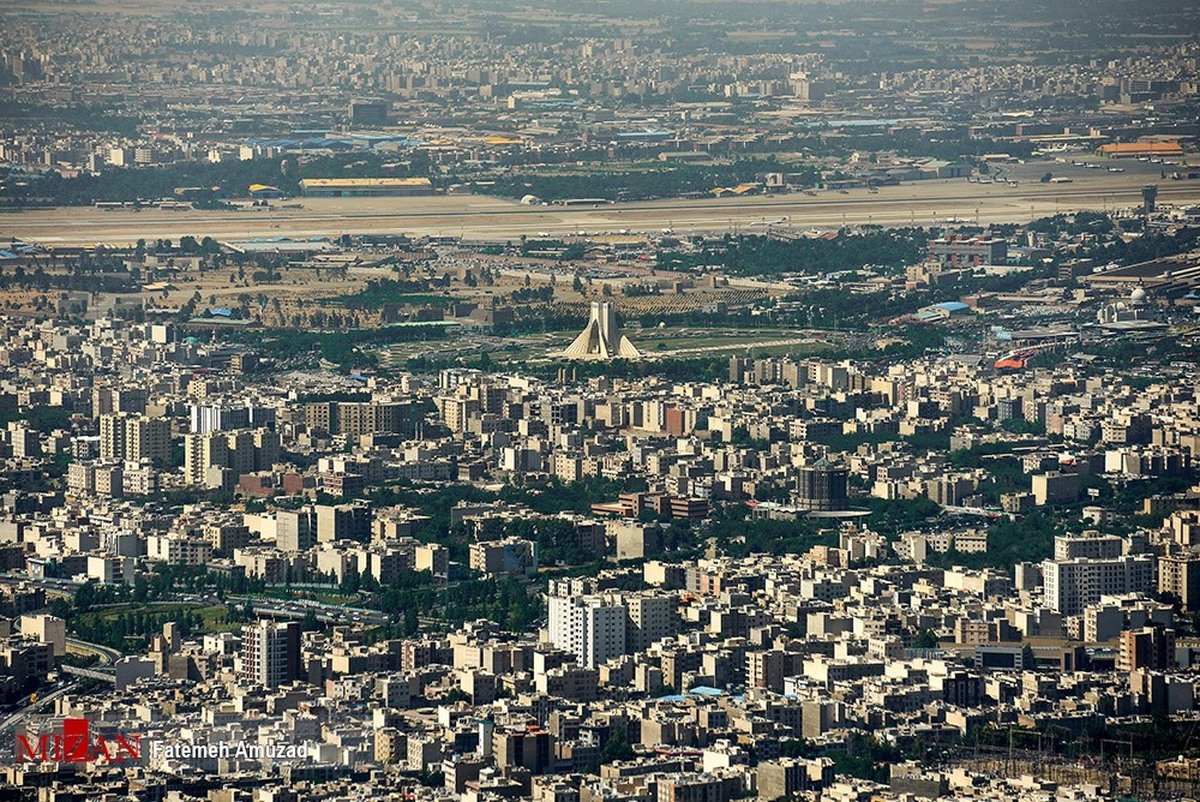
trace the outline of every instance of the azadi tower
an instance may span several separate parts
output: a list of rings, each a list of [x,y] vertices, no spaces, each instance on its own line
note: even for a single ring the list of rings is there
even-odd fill
[[[616,314],[610,303],[605,301],[593,301],[590,307],[590,318],[585,328],[563,353],[564,357],[575,359],[636,359],[642,357],[641,353],[622,332],[616,320]]]

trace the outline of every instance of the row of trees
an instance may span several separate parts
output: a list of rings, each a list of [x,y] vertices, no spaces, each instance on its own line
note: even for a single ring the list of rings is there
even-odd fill
[[[425,304],[444,305],[449,303],[449,299],[439,295],[430,295],[431,288],[428,281],[422,279],[402,280],[384,278],[369,280],[366,286],[358,292],[338,299],[341,304],[353,309],[376,309],[386,304]]]
[[[814,168],[785,164],[772,157],[755,159],[742,159],[729,164],[696,165],[686,164],[667,167],[624,171],[602,170],[563,174],[515,173],[498,177],[476,187],[478,192],[516,198],[531,194],[548,201],[585,198],[592,198],[610,201],[626,201],[677,197],[689,194],[707,193],[715,188],[730,187],[753,181],[764,172],[800,173],[799,183],[808,186],[816,186],[820,178]]]
[[[778,554],[793,554],[805,552],[817,545],[836,545],[836,538],[826,526],[804,518],[793,521],[769,520],[750,520],[749,515],[750,509],[746,504],[736,503],[716,507],[710,520],[700,527],[702,537],[714,539],[729,556],[742,557],[755,553]]]
[[[126,603],[149,604],[168,598],[177,593],[195,594],[213,592],[222,600],[229,594],[240,595],[265,592],[266,584],[262,579],[247,578],[241,573],[210,572],[205,566],[191,566],[160,563],[155,565],[152,572],[137,575],[132,586],[123,584],[100,584],[91,580],[78,588],[72,601],[57,614],[68,619],[107,605]]]
[[[113,617],[95,614],[80,616],[72,622],[72,630],[80,639],[122,650],[128,648],[131,639],[136,639],[143,643],[152,635],[161,632],[165,623],[177,623],[180,636],[187,637],[204,630],[204,618],[189,608],[178,607],[171,611],[155,612],[142,609],[121,613]]]
[[[376,606],[392,619],[392,630],[399,636],[410,636],[419,632],[422,619],[433,619],[442,626],[455,627],[465,622],[482,618],[496,622],[510,631],[518,632],[530,630],[543,615],[542,601],[535,588],[517,578],[506,577],[466,581],[444,588],[422,587],[389,587],[378,593]]]
[[[186,161],[160,166],[133,168],[108,167],[97,174],[84,173],[72,178],[65,178],[58,172],[50,171],[28,181],[7,183],[0,192],[0,202],[18,203],[47,197],[57,205],[90,205],[96,202],[131,202],[141,199],[172,198],[177,187],[219,187],[235,196],[245,196],[251,183],[274,185],[290,195],[299,195],[299,183],[302,179],[335,175],[343,177],[366,177],[383,175],[401,177],[429,174],[428,160],[421,152],[414,152],[407,163],[386,160],[379,154],[356,151],[325,157],[312,157],[296,164],[290,160],[266,159],[223,161],[215,163],[206,161]]]
[[[816,275],[859,269],[868,265],[899,267],[917,262],[928,246],[929,233],[920,228],[878,229],[855,232],[843,229],[833,238],[782,240],[760,235],[726,235],[723,242],[705,246],[699,252],[661,251],[657,256],[658,266],[670,270],[685,270],[699,266],[719,265],[738,275],[777,275],[785,273],[800,273]]]
[[[376,359],[367,347],[393,343],[444,339],[447,335],[443,326],[386,326],[381,328],[359,329],[340,331],[285,330],[279,331],[243,330],[227,333],[228,339],[265,348],[278,361],[288,360],[303,354],[313,354],[346,370],[375,363]],[[352,315],[320,311],[313,314],[310,323],[315,326],[342,325]]]
[[[0,270],[0,290],[17,290],[47,292],[54,290],[97,293],[126,293],[136,291],[137,287],[132,275],[120,267],[113,266],[113,272],[92,269],[80,262],[67,271],[48,272],[41,264],[31,270],[18,266],[10,270]]]

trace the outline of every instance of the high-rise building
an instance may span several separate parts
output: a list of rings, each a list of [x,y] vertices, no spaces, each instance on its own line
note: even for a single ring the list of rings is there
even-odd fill
[[[655,643],[673,634],[675,630],[675,616],[676,600],[673,596],[639,595],[626,598],[627,619],[626,624],[626,646],[630,652],[642,652]]]
[[[1104,535],[1094,531],[1078,535],[1070,535],[1058,536],[1054,537],[1054,560],[1067,560],[1079,558],[1106,559],[1120,557],[1123,550],[1123,540],[1119,537],[1112,535]]]
[[[1078,498],[1080,490],[1080,478],[1078,474],[1054,471],[1031,476],[1031,491],[1034,497],[1034,503],[1039,506],[1060,503],[1072,503]]]
[[[189,409],[190,431],[194,433],[205,433],[215,431],[226,431],[238,429],[273,429],[276,421],[276,411],[273,407],[257,406],[247,400],[243,405],[221,404],[192,404]]]
[[[535,541],[514,537],[497,540],[472,543],[469,549],[469,566],[471,570],[490,576],[513,574],[529,574],[537,569],[537,550]]]
[[[274,687],[297,679],[300,675],[300,626],[298,622],[278,623],[262,620],[242,628],[242,656],[241,675],[243,679],[269,687]]]
[[[204,484],[209,468],[225,468],[237,474],[270,469],[278,459],[280,444],[278,433],[264,429],[257,430],[215,431],[201,434],[193,433],[184,436],[184,465],[185,475],[190,484]]]
[[[100,432],[100,458],[106,462],[119,461],[125,459],[126,447],[125,437],[126,433],[125,420],[124,416],[117,414],[105,414],[100,416],[99,424]]]
[[[731,798],[732,794],[742,790],[740,786],[741,780],[738,775],[729,772],[719,775],[704,773],[680,773],[658,780],[656,802],[719,802]]]
[[[228,447],[226,438],[209,434],[186,434],[184,438],[184,463],[185,475],[189,484],[198,485],[204,483],[207,469],[214,466],[226,466],[228,459]]]
[[[493,758],[497,767],[502,771],[510,772],[515,768],[523,768],[534,774],[540,774],[552,768],[554,759],[552,733],[541,729],[527,728],[519,730],[496,730],[493,736]]]
[[[252,433],[246,430],[239,430],[226,433],[218,433],[218,436],[224,436],[227,443],[227,461],[224,467],[228,468],[236,475],[249,473],[255,470],[255,454],[254,439]]]
[[[796,797],[806,792],[822,790],[832,784],[835,778],[833,760],[824,756],[812,759],[792,758],[782,758],[776,761],[760,763],[757,770],[759,799],[768,801]]]
[[[279,459],[281,447],[279,434],[273,430],[265,429],[255,429],[252,433],[252,439],[254,450],[254,471],[270,470]]]
[[[1174,630],[1160,626],[1148,626],[1133,630],[1126,630],[1120,633],[1120,648],[1117,661],[1117,668],[1122,671],[1147,670],[1163,670],[1175,667],[1175,635]]]
[[[368,401],[364,402],[317,402],[306,404],[304,408],[305,424],[311,429],[355,437],[366,434],[381,433],[391,433],[411,435],[417,432],[423,412],[421,404],[410,401]]]
[[[315,402],[304,405],[305,425],[311,430],[318,430],[331,433],[336,433],[337,415],[336,411],[337,405],[331,402]]]
[[[145,389],[125,386],[118,390],[113,390],[111,394],[112,412],[128,414],[145,414],[147,402],[147,393]]]
[[[124,413],[111,413],[100,416],[100,456],[105,462],[148,459],[160,466],[170,462],[170,422],[164,419]]]
[[[290,552],[303,552],[316,545],[317,539],[317,516],[312,507],[307,506],[296,510],[277,510],[276,515],[276,545],[279,550]]]
[[[981,265],[1003,265],[1007,263],[1008,255],[1007,240],[994,238],[984,238],[962,239],[954,237],[944,237],[930,241],[930,258],[944,265],[977,267]]]
[[[382,125],[388,123],[389,103],[385,101],[365,100],[352,100],[349,105],[348,118],[353,123],[376,125]]]
[[[369,505],[361,501],[337,505],[316,505],[316,542],[332,542],[340,540],[351,540],[363,542],[369,539],[371,527],[371,510]]]
[[[163,466],[170,463],[171,455],[171,437],[170,422],[164,419],[136,416],[125,419],[125,460],[150,460],[157,466]]]
[[[388,402],[373,401],[369,402],[339,402],[335,409],[337,420],[335,431],[351,436],[376,433],[394,433],[410,435],[416,432],[416,421],[419,415],[419,407],[410,402]]]
[[[93,387],[91,395],[91,405],[92,415],[96,417],[107,414],[113,413],[113,392],[111,388],[107,387]]]
[[[205,433],[215,431],[247,428],[250,424],[250,412],[249,407],[235,407],[219,405],[203,405],[193,404],[190,408],[190,431],[194,433]]]
[[[1044,603],[1048,608],[1064,615],[1079,615],[1085,607],[1098,603],[1101,596],[1130,593],[1150,593],[1156,583],[1155,560],[1154,555],[1138,554],[1106,559],[1079,558],[1070,560],[1047,560],[1042,563]]]
[[[552,585],[549,598],[548,631],[550,639],[555,646],[573,654],[580,663],[589,668],[595,668],[610,659],[627,653],[626,632],[627,608],[619,596],[595,595],[556,595],[564,589],[557,583]]]
[[[797,482],[796,505],[802,508],[813,511],[831,511],[844,510],[848,507],[847,484],[848,473],[846,469],[823,458],[810,465],[800,468]]]
[[[398,762],[402,756],[407,757],[407,739],[406,734],[393,727],[384,727],[375,731],[374,748],[374,758],[376,762],[387,765]]]
[[[42,643],[52,644],[55,657],[60,657],[66,655],[66,634],[65,621],[61,618],[45,613],[36,613],[21,615],[20,624],[21,636]]]
[[[1182,609],[1188,613],[1200,609],[1200,555],[1193,552],[1161,556],[1158,561],[1158,593],[1170,594],[1181,601]]]

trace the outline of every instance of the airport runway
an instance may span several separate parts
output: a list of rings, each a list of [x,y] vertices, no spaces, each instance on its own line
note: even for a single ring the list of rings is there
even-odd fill
[[[103,211],[92,208],[64,208],[0,214],[0,242],[15,239],[49,245],[129,244],[142,239],[212,236],[224,240],[275,237],[301,238],[373,233],[456,236],[472,239],[503,240],[544,235],[661,233],[666,228],[678,234],[762,230],[768,227],[787,227],[799,231],[865,224],[895,226],[961,223],[1020,223],[1061,212],[1126,208],[1141,204],[1141,187],[1149,178],[1141,171],[1119,174],[1078,169],[1071,183],[1047,184],[1023,179],[1019,185],[969,183],[962,179],[908,183],[871,192],[865,189],[770,196],[570,206],[552,205],[528,206],[499,198],[465,195],[407,198],[297,199],[303,208],[235,211]],[[1175,181],[1157,180],[1159,205],[1190,205],[1200,203],[1200,181]]]

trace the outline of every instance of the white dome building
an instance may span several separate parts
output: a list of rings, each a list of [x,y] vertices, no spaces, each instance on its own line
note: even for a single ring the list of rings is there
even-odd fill
[[[1144,287],[1139,286],[1131,290],[1127,299],[1106,304],[1098,311],[1097,318],[1101,328],[1114,332],[1126,332],[1159,330],[1167,327],[1165,323],[1157,319],[1153,307],[1150,303],[1148,293]]]

